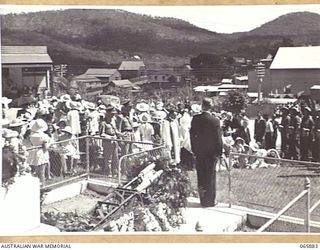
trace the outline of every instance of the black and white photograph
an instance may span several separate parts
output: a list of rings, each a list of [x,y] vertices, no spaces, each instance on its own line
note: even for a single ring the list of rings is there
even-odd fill
[[[183,235],[229,235],[299,233],[306,235],[320,232],[320,4],[302,4],[298,5],[120,6],[0,5],[1,25],[1,131],[2,163],[0,169],[0,235],[61,235],[79,233],[104,235],[149,233]]]

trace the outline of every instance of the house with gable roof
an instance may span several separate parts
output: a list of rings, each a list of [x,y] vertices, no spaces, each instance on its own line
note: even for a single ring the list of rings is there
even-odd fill
[[[121,78],[124,79],[129,79],[143,77],[147,75],[146,71],[146,67],[143,61],[141,60],[124,60],[126,61],[122,61],[122,62],[118,69],[121,75]]]
[[[3,95],[9,96],[11,94],[18,96],[24,92],[26,88],[32,89],[36,93],[43,93],[46,89],[50,91],[51,87],[50,81],[53,63],[46,46],[1,46],[1,56],[2,78],[2,89]],[[12,89],[17,92],[13,94]]]
[[[304,90],[306,94],[310,94],[310,88],[314,85],[320,83],[320,46],[310,46],[308,47],[281,47],[279,48],[273,61],[270,66],[270,85],[265,89],[269,92],[276,89],[281,90],[285,89],[289,85],[291,85],[291,93],[298,93]]]
[[[98,78],[102,83],[109,83],[115,80],[121,80],[121,76],[120,72],[116,69],[100,68],[90,68],[83,74],[92,77]]]

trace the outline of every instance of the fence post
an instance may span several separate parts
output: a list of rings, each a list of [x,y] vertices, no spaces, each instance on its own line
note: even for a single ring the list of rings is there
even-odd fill
[[[87,136],[85,140],[86,140],[86,172],[88,176],[88,180],[89,179],[90,167],[89,150],[89,136]]]
[[[305,183],[305,190],[307,190],[308,191],[306,197],[307,197],[306,202],[306,220],[305,218],[306,232],[309,233],[310,233],[310,179],[307,177],[306,176]]]
[[[232,160],[232,153],[230,153],[228,161],[228,167],[227,165],[228,173],[228,188],[229,208],[231,208],[231,190],[232,192],[231,188],[232,190],[231,183],[231,176]]]

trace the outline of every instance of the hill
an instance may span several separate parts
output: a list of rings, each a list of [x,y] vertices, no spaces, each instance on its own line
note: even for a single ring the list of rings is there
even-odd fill
[[[24,14],[11,14],[2,16],[2,45],[46,45],[55,63],[63,63],[87,65],[119,63],[124,59],[130,58],[134,55],[139,55],[143,57],[148,65],[160,64],[177,65],[188,62],[190,58],[201,53],[209,53],[232,56],[244,56],[250,59],[262,57],[268,53],[276,51],[277,47],[287,43],[294,45],[302,45],[307,44],[320,45],[320,15],[308,12],[299,12],[282,16],[251,31],[231,34],[220,34],[199,28],[187,22],[173,18],[155,18],[150,16],[136,14],[120,10],[75,10],[71,9],[62,11],[48,11]]]

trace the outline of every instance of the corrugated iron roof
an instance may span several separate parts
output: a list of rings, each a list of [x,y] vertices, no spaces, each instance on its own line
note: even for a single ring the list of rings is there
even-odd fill
[[[47,54],[47,47],[45,46],[1,46],[1,53],[4,54]]]
[[[108,77],[116,73],[117,71],[117,69],[113,69],[99,68],[89,68],[86,72],[85,74],[89,75],[93,75],[97,77]]]
[[[76,76],[72,79],[80,81],[91,81],[89,82],[93,81],[91,82],[96,81],[100,81],[99,79],[93,76],[88,75],[84,74]]]
[[[269,69],[320,69],[320,46],[311,46],[309,47],[281,47],[279,48],[275,57]]]
[[[121,66],[120,64],[119,70],[138,70],[142,67],[145,67],[145,65],[143,61],[122,61]]]
[[[52,61],[49,55],[47,54],[2,54],[1,57],[2,64],[24,64],[33,63],[48,64],[52,64]]]
[[[52,64],[52,60],[48,54],[47,51],[47,47],[45,46],[2,46],[1,49],[1,58],[2,64],[26,64],[31,63],[44,64],[44,63],[48,64]]]
[[[134,85],[133,83],[126,79],[124,80],[116,80],[112,81],[113,85],[114,83],[116,87],[125,88],[129,87],[133,87]]]

